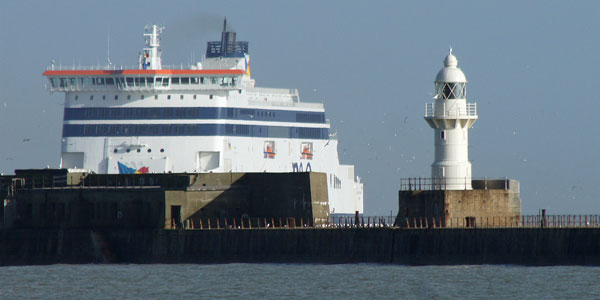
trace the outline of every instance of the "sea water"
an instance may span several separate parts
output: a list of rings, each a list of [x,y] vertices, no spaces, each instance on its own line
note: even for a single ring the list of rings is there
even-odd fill
[[[343,264],[337,265],[315,264],[228,264],[206,265],[182,264],[163,265],[159,264],[140,265],[126,264],[92,264],[88,265],[64,265],[0,267],[0,299],[258,299],[322,299],[532,299],[600,299],[600,268],[575,266],[541,267],[530,267],[506,265],[445,266],[412,266],[365,264]]]

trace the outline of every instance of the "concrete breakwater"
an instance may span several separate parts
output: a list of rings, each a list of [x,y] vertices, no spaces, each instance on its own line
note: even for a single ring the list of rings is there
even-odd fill
[[[562,265],[600,265],[600,228],[471,228],[403,229],[387,228],[349,228],[327,229],[306,228],[298,229],[228,229],[196,230],[164,230],[132,229],[95,231],[80,229],[0,229],[0,265],[20,265],[70,263],[223,263],[236,262],[311,263],[374,263],[422,265],[485,264]]]

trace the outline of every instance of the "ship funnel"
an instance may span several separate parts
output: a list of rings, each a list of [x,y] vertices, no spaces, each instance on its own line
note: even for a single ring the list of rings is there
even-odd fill
[[[229,53],[233,53],[235,49],[236,36],[236,32],[228,31],[226,26],[227,22],[225,17],[224,22],[222,36],[221,41],[221,45],[222,53],[224,54],[223,56],[227,57]]]

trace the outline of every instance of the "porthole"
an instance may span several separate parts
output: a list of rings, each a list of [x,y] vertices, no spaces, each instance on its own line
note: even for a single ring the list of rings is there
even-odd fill
[[[164,153],[164,149],[162,147],[160,150],[161,153]]]
[[[149,149],[147,151],[148,153],[152,153],[150,152],[153,150]]]
[[[115,148],[113,152],[116,153],[119,151]]]
[[[130,149],[127,149],[126,152],[129,153],[130,153]]]
[[[141,149],[137,149],[137,152],[140,153],[141,151]]]

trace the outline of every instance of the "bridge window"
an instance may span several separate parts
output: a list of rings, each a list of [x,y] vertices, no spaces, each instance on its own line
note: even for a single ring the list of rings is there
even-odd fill
[[[191,78],[191,83],[194,84],[200,84],[200,78],[196,77],[192,77],[194,78]]]
[[[114,78],[109,78],[111,77],[105,79],[106,85],[114,85]]]
[[[190,83],[190,78],[188,77],[182,77],[181,80],[182,81],[180,82],[183,86],[184,84],[187,85]]]
[[[180,78],[178,77],[174,77],[172,78],[171,79],[171,84],[178,85],[180,84]]]

